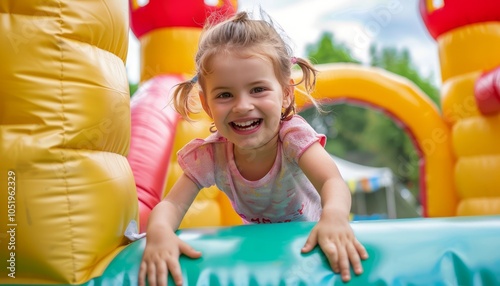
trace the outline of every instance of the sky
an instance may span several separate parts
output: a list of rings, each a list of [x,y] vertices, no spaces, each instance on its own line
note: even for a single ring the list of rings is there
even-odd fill
[[[258,12],[261,8],[271,17],[273,21],[280,25],[289,37],[296,56],[306,57],[306,46],[317,42],[324,32],[330,32],[334,34],[336,41],[341,42],[350,49],[354,57],[367,65],[369,61],[369,48],[373,43],[379,47],[394,47],[398,49],[407,48],[410,52],[413,62],[424,77],[432,76],[435,84],[440,86],[440,74],[437,44],[427,31],[420,17],[418,9],[418,0],[272,0],[240,0],[238,10],[253,11]],[[127,71],[130,82],[135,83],[139,81],[139,45],[135,37],[131,32],[130,37],[127,64]],[[212,2],[215,0],[205,0],[205,2]]]

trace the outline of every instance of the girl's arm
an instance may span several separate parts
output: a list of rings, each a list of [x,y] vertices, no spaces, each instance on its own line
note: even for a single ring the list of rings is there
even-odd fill
[[[178,259],[181,254],[194,258],[200,257],[201,253],[195,250],[178,238],[175,233],[179,226],[183,218],[199,191],[199,188],[184,173],[174,185],[165,198],[158,204],[154,208],[149,217],[146,235],[146,246],[143,255],[139,271],[139,285],[145,285],[146,277],[150,286],[158,285],[162,286],[166,285],[168,272],[170,273],[176,285],[182,285],[182,275]]]
[[[182,220],[195,198],[199,191],[199,189],[194,182],[183,173],[166,196],[152,211],[149,218],[147,230],[153,229],[156,227],[167,227],[173,231],[177,230]]]
[[[321,197],[323,213],[330,212],[349,219],[349,216],[351,208],[351,194],[337,167],[330,155],[317,141],[305,151],[299,160],[299,166],[319,193]]]
[[[355,237],[349,223],[349,217],[351,206],[351,194],[338,169],[335,163],[328,152],[319,143],[315,143],[305,151],[299,160],[299,165],[305,174],[317,190],[321,198],[322,208],[322,213],[319,221],[313,229],[301,252],[310,252],[318,243],[327,257],[334,272],[341,273],[342,280],[346,281],[350,281],[350,270],[349,263],[352,264],[355,273],[359,275],[363,271],[360,259],[367,259],[368,255],[365,249]]]

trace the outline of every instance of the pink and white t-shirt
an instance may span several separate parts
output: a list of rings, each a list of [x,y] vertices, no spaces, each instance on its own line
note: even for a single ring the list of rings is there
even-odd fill
[[[256,181],[246,180],[239,172],[234,161],[233,144],[216,132],[205,139],[194,139],[178,152],[178,161],[185,174],[200,188],[209,187],[215,185],[227,195],[231,202],[233,207],[245,223],[272,223],[298,221],[315,221],[319,220],[321,209],[320,197],[317,191],[299,167],[298,160],[306,149],[316,142],[324,146],[326,142],[326,136],[317,133],[302,117],[295,115],[290,121],[283,121],[279,132],[278,149],[277,157],[270,171],[262,178]]]

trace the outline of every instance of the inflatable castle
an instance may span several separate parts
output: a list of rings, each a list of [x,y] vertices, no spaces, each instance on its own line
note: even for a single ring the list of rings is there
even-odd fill
[[[197,123],[184,122],[168,105],[169,92],[180,81],[191,77],[194,69],[193,58],[203,22],[211,12],[229,16],[237,10],[237,1],[223,0],[208,5],[202,0],[151,0],[142,4],[135,0],[70,1],[66,0],[5,0],[0,5],[0,83],[0,189],[0,285],[136,285],[146,238],[137,238],[144,231],[150,211],[166,194],[181,172],[176,162],[176,152],[192,138],[208,136],[209,119],[200,114]],[[377,68],[340,64],[317,66],[321,70],[314,97],[331,102],[340,100],[372,106],[385,112],[402,125],[414,141],[420,157],[420,189],[424,218],[354,222],[352,226],[358,238],[367,248],[370,258],[363,262],[364,274],[352,277],[351,285],[500,285],[500,197],[500,52],[500,2],[493,0],[420,0],[418,8],[429,32],[438,44],[442,78],[441,111],[414,84],[399,76]],[[327,260],[319,249],[305,255],[299,252],[313,226],[313,222],[264,225],[243,225],[223,193],[212,187],[201,191],[183,221],[177,235],[204,254],[201,259],[180,258],[185,285],[344,285],[339,276],[330,270]],[[141,81],[139,89],[131,100],[125,68],[129,28],[138,37],[141,48]],[[306,108],[309,103],[298,100],[298,108]]]

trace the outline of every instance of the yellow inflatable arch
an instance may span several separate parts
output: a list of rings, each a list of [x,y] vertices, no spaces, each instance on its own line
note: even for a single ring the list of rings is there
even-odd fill
[[[409,80],[381,69],[351,64],[318,65],[320,71],[314,97],[323,101],[349,101],[355,103],[368,105],[374,108],[382,110],[398,122],[403,124],[404,128],[414,140],[417,150],[421,157],[420,164],[420,180],[421,200],[425,210],[424,217],[455,216],[457,198],[452,175],[454,160],[450,151],[451,142],[450,129],[444,122],[435,104]],[[297,104],[299,108],[304,107],[306,103],[300,93],[296,91]],[[418,166],[401,166],[402,171],[408,168]],[[299,74],[296,80],[301,79]]]

